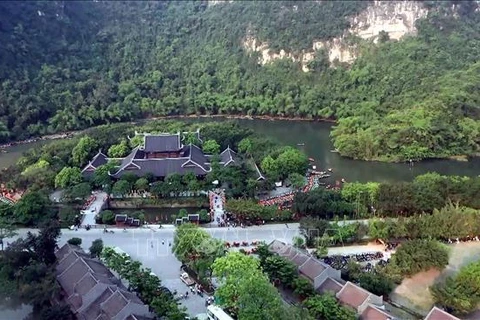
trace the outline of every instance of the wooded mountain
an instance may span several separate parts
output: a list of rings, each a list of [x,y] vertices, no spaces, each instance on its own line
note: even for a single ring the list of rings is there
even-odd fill
[[[303,72],[300,64],[289,59],[279,59],[265,65],[258,64],[259,53],[247,53],[242,44],[248,34],[274,49],[301,52],[311,48],[313,41],[340,38],[350,26],[352,18],[372,4],[366,1],[278,2],[233,1],[212,6],[203,1],[120,2],[108,1],[73,2],[69,1],[41,1],[19,2],[0,2],[0,135],[3,140],[22,139],[29,136],[83,128],[100,124],[160,115],[202,114],[265,115],[336,119],[338,124],[332,133],[335,146],[344,155],[356,158],[394,161],[478,153],[480,148],[480,13],[476,1],[422,2],[429,14],[417,22],[418,34],[393,41],[385,34],[375,43],[354,37],[347,39],[358,47],[359,57],[350,65],[329,61],[326,50],[318,50],[309,65],[310,72]]]

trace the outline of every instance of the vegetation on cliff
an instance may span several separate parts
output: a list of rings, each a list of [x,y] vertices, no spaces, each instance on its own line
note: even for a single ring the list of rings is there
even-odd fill
[[[257,64],[257,54],[248,55],[241,46],[246,36],[252,35],[272,48],[299,51],[311,47],[313,40],[325,40],[340,36],[349,27],[348,16],[358,13],[367,6],[367,2],[236,2],[210,6],[203,2],[56,2],[0,2],[0,76],[3,80],[0,87],[0,139],[6,140],[152,116],[195,114],[263,115],[337,119],[339,124],[332,133],[335,145],[342,155],[358,158],[393,161],[478,153],[480,139],[479,84],[480,80],[480,40],[476,34],[480,24],[480,16],[473,1],[456,2],[455,15],[450,2],[425,2],[432,8],[428,17],[418,22],[418,35],[395,42],[385,37],[376,45],[355,39],[360,45],[362,55],[350,68],[337,63],[332,68],[324,52],[320,50],[311,66],[312,72],[303,73],[299,64],[282,59],[262,67]]]

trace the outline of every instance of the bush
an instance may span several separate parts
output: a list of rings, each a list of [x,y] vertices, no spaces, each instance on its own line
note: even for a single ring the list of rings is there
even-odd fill
[[[102,239],[97,239],[93,241],[91,246],[89,249],[89,251],[92,257],[99,257],[103,250],[103,243]]]
[[[74,237],[70,239],[66,242],[72,245],[80,246],[82,242],[82,239],[77,237]]]
[[[115,214],[110,210],[104,210],[101,215],[101,219],[103,224],[108,224],[110,225],[115,223]]]

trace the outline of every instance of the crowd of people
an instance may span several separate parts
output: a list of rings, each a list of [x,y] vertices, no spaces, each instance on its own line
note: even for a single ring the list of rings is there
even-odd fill
[[[82,207],[82,210],[86,210],[96,199],[96,195],[94,194],[92,194],[87,200]]]
[[[292,191],[284,194],[260,200],[259,204],[263,206],[267,206],[278,205],[282,208],[288,207],[293,201],[296,191]],[[307,182],[301,191],[305,193],[319,187],[321,184],[318,180],[329,176],[330,175],[320,174],[313,172],[307,176]]]
[[[15,203],[22,195],[22,193],[18,192],[13,191],[15,190],[9,190],[2,184],[0,187],[0,193],[1,197],[12,203]]]

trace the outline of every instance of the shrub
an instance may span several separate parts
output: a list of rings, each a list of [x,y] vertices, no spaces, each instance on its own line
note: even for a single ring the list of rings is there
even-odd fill
[[[70,239],[66,242],[72,245],[76,245],[77,246],[81,245],[82,241],[82,239],[77,237],[74,237]]]

